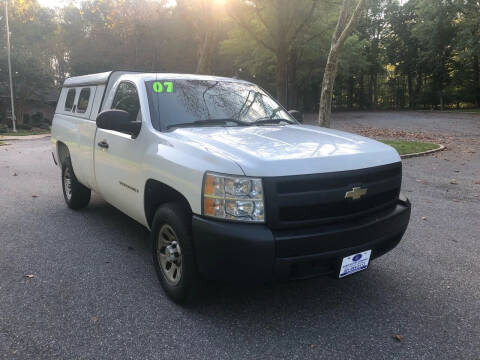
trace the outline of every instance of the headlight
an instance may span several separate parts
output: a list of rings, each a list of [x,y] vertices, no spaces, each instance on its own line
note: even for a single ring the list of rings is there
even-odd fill
[[[237,176],[229,176],[212,173],[206,173],[204,178],[203,199],[203,215],[225,219],[241,221],[256,222],[264,222],[265,215],[264,210],[263,190],[261,179]]]

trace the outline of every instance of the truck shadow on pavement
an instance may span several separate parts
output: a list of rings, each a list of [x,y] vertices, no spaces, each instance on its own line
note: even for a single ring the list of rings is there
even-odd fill
[[[437,287],[433,296],[428,278],[416,275],[417,267],[405,264],[403,257],[408,255],[401,244],[390,253],[372,262],[368,270],[340,280],[326,277],[300,281],[250,286],[240,285],[210,284],[198,302],[183,308],[168,300],[158,282],[153,264],[149,231],[142,226],[96,196],[87,209],[77,213],[84,221],[69,218],[73,226],[88,226],[94,235],[92,243],[100,262],[108,258],[111,267],[102,267],[104,279],[101,286],[92,289],[101,302],[107,304],[112,301],[109,294],[114,293],[117,308],[127,309],[130,315],[117,313],[116,307],[103,316],[109,316],[108,324],[135,315],[135,323],[147,324],[153,330],[145,335],[145,341],[156,341],[157,332],[190,333],[188,343],[200,346],[207,340],[208,346],[224,354],[246,345],[253,350],[271,354],[288,349],[300,357],[308,358],[315,354],[336,358],[338,349],[348,346],[357,347],[368,359],[371,346],[398,351],[407,358],[409,348],[393,337],[399,334],[408,336],[409,341],[421,336],[425,329],[440,329],[458,324],[458,318],[462,316],[450,303],[461,294],[452,292],[446,288]],[[422,338],[422,344],[414,344],[419,352],[429,353],[429,349],[439,342],[449,343],[449,332],[436,332],[435,337]],[[412,236],[407,232],[405,242]],[[273,339],[276,348],[270,348]]]
[[[347,311],[351,307],[358,309],[358,304],[371,309],[378,307],[379,303],[384,304],[403,296],[400,282],[396,282],[394,270],[386,268],[374,261],[367,270],[340,280],[330,277],[323,277],[298,281],[269,283],[252,285],[246,284],[235,284],[209,283],[199,300],[188,307],[188,311],[210,316],[220,319],[218,312],[222,309],[228,309],[228,313],[241,313],[246,310],[262,313],[262,317],[270,315],[274,318],[278,312],[286,312],[288,306],[289,316],[293,319],[299,312],[310,311],[318,313],[319,309],[325,313],[338,310]],[[149,231],[144,227],[101,199],[96,197],[90,206],[82,212],[82,216],[88,217],[88,223],[95,228],[101,228],[101,241],[105,243],[105,247],[120,247],[125,253],[134,252],[138,255],[136,260],[144,262],[144,266],[149,268],[150,273],[148,281],[158,285],[154,292],[160,291],[164,297],[157,301],[168,301],[156,280],[156,276],[152,258],[152,246]],[[122,261],[125,265],[134,264],[122,258],[116,261]]]

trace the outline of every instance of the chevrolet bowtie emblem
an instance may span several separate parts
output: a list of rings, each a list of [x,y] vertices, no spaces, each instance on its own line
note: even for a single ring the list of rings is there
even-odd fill
[[[363,189],[360,187],[352,187],[354,188],[350,191],[347,191],[345,194],[345,198],[348,199],[357,200],[361,198],[363,196],[367,194],[367,188]]]

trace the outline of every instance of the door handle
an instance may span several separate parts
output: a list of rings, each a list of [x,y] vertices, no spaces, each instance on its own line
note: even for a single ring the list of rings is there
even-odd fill
[[[102,141],[98,143],[98,146],[102,148],[108,149],[109,147],[108,143],[104,140],[102,140]]]

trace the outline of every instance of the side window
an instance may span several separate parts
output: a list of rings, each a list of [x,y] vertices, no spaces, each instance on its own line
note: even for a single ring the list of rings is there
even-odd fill
[[[66,98],[64,110],[67,111],[72,111],[72,110],[74,103],[76,93],[76,89],[72,89],[74,88],[68,90]]]
[[[137,90],[134,84],[129,82],[123,82],[119,84],[112,103],[112,109],[117,109],[127,111],[130,115],[131,120],[136,121],[139,114],[140,106],[138,94]]]
[[[88,107],[90,96],[90,88],[83,88],[80,93],[77,105],[77,110],[75,110],[79,113],[85,113]]]

